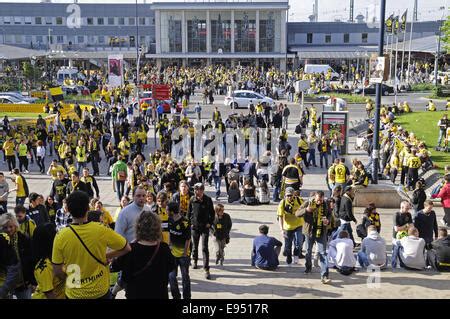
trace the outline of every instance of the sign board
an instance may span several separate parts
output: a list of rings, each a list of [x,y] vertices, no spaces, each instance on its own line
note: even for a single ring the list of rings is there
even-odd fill
[[[154,84],[152,88],[152,96],[154,100],[167,100],[171,98],[171,89],[170,85],[164,84]]]
[[[123,55],[109,55],[108,58],[108,83],[110,87],[115,87],[122,86],[123,84]]]
[[[372,55],[369,61],[369,78],[370,78],[369,82],[372,83],[382,83],[382,82],[387,80],[389,75],[389,58],[385,55],[381,57],[380,57],[376,55]]]
[[[333,112],[323,111],[322,114],[322,122],[321,120],[322,128],[322,135],[327,135],[330,139],[337,134],[340,144],[339,151],[341,155],[343,154],[347,154],[348,142],[348,112]]]
[[[300,80],[295,82],[295,89],[296,93],[304,92],[308,90],[309,90],[310,86],[311,86],[310,81],[311,80]]]

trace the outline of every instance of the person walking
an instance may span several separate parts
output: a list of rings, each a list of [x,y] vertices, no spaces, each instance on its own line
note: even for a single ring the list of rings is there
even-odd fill
[[[214,221],[215,215],[212,199],[208,196],[204,194],[204,186],[201,182],[194,185],[194,196],[192,196],[189,203],[188,218],[190,220],[192,229],[193,251],[194,269],[198,269],[198,249],[200,238],[201,237],[202,241],[203,263],[203,267],[205,271],[205,279],[211,279],[209,268],[209,251],[208,247],[209,235],[209,231]]]
[[[116,192],[118,200],[120,201],[125,192],[125,183],[127,180],[127,165],[124,161],[124,156],[120,155],[117,160],[112,167],[112,174],[113,188],[114,192]]]
[[[170,246],[172,254],[175,259],[175,265],[174,270],[171,271],[169,275],[169,281],[171,292],[173,299],[180,299],[181,296],[178,285],[177,276],[179,267],[181,272],[183,292],[183,299],[191,299],[191,286],[189,273],[190,259],[191,227],[190,229],[189,220],[180,212],[179,205],[175,202],[170,202],[167,207],[169,216],[168,225],[170,236]]]
[[[232,227],[232,223],[230,215],[224,212],[224,206],[220,203],[215,206],[215,217],[213,225],[214,232],[213,234],[215,238],[216,254],[216,265],[221,264],[219,265],[223,266],[225,253],[224,250],[226,246],[230,240],[230,232]]]
[[[287,130],[288,130],[288,121],[290,114],[290,110],[287,105],[286,103],[284,106],[282,115],[283,119],[283,128]]]
[[[321,281],[324,285],[330,283],[328,265],[328,259],[326,250],[327,242],[327,229],[331,219],[331,213],[327,208],[324,198],[324,193],[321,191],[316,191],[313,197],[304,202],[300,209],[294,214],[298,217],[304,217],[303,232],[305,236],[305,242],[307,250],[305,257],[305,273],[311,273],[312,269],[312,250],[314,243],[316,243],[319,251],[321,274]]]

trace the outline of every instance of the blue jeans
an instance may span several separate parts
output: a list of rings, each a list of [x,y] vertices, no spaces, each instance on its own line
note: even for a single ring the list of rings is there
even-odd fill
[[[328,153],[324,152],[320,152],[320,166],[323,167],[323,158],[325,161],[325,168],[328,168],[329,163],[328,160]]]
[[[86,167],[87,167],[87,163],[85,162],[77,162],[77,168],[76,166],[78,174],[82,175],[81,174],[81,170]]]
[[[214,181],[216,193],[216,197],[219,197],[221,193],[220,189],[221,185],[221,180],[223,179],[219,176],[214,176]]]
[[[336,161],[335,160],[335,159],[339,158],[339,150],[332,150],[332,162]]]
[[[306,253],[305,258],[306,263],[305,264],[306,270],[310,271],[312,267],[312,249],[315,242],[318,246],[319,252],[319,256],[321,272],[321,277],[328,276],[328,260],[326,251],[327,241],[327,234],[325,230],[318,239],[314,233],[312,236],[305,236],[305,242],[307,249]]]
[[[281,188],[281,182],[282,181],[278,180],[275,182],[273,196],[272,200],[275,202],[275,201],[279,201],[279,196]]]
[[[294,230],[290,230],[286,231],[286,235],[284,238],[285,244],[284,249],[284,253],[282,253],[286,256],[286,260],[287,264],[291,264],[292,262],[292,245],[294,242],[294,251],[293,255],[299,257],[301,253],[302,249],[303,239],[302,231],[302,227],[301,226]]]
[[[119,200],[119,202],[124,194],[125,188],[125,181],[115,181],[116,185],[116,193]]]
[[[337,239],[341,231],[345,230],[349,233],[349,237],[353,242],[353,243],[355,247],[355,243],[353,235],[352,228],[350,223],[344,223],[346,224],[341,224],[341,226],[332,234],[331,239],[332,240]]]
[[[442,141],[443,137],[445,137],[446,133],[446,131],[440,130],[439,131],[439,135],[438,139],[437,146],[440,146]]]
[[[357,255],[357,259],[359,263],[362,267],[367,268],[370,264],[366,253],[362,251],[359,251]]]
[[[179,290],[177,278],[178,268],[179,266],[181,273],[182,279],[183,295],[183,299],[191,299],[191,286],[189,273],[190,257],[176,257],[175,260],[176,266],[174,270],[169,274],[169,280],[172,297],[175,299],[180,299],[181,295]]]
[[[315,149],[309,149],[309,151],[308,164],[311,165],[311,161],[315,167],[316,166],[315,151]]]
[[[27,197],[16,197],[16,207],[17,205],[21,205],[23,206],[25,202],[26,198]]]

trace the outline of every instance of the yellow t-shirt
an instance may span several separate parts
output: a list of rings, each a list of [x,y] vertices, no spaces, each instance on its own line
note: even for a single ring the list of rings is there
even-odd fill
[[[27,154],[28,148],[26,144],[19,144],[18,149],[18,150],[19,155],[17,156],[26,156]]]
[[[5,152],[5,156],[13,156],[14,154],[14,150],[15,146],[13,142],[9,141],[6,141],[3,146],[3,148]]]
[[[294,230],[303,225],[304,221],[303,217],[296,217],[295,212],[299,209],[303,202],[303,200],[299,197],[294,199],[290,202],[286,202],[288,201],[284,198],[279,204],[277,212],[277,216],[283,217],[283,230]]]
[[[64,288],[64,281],[63,281],[53,274],[53,266],[50,260],[47,257],[45,260],[41,260],[36,266],[34,270],[34,274],[37,284],[36,291],[32,294],[32,299],[47,299],[45,293],[53,291],[57,299],[65,299]]]
[[[63,166],[62,165],[58,165],[55,167],[50,168],[50,175],[51,175],[53,180],[56,180],[57,178],[57,174],[60,170],[65,176],[67,173]]]
[[[108,267],[99,263],[88,253],[72,230],[68,227],[59,231],[56,236],[54,241],[52,259],[53,264],[66,266],[66,272],[68,276],[66,282],[65,294],[70,299],[94,299],[102,297],[107,293],[110,283],[110,275]],[[106,249],[120,250],[124,248],[127,243],[126,239],[101,223],[91,222],[80,225],[71,224],[74,229],[95,257],[106,264]]]
[[[16,197],[24,197],[26,196],[25,192],[24,183],[23,185],[23,180],[22,176],[17,176],[15,180],[15,181],[17,188]]]
[[[337,164],[335,168],[335,182],[338,183],[345,183],[346,181],[346,169],[344,165],[342,164]]]

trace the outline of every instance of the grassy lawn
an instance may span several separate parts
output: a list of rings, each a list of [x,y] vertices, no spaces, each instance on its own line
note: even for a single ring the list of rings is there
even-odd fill
[[[450,152],[445,152],[435,151],[434,149],[436,145],[439,134],[439,130],[437,124],[442,115],[448,113],[444,111],[439,112],[415,112],[399,116],[395,122],[399,124],[410,132],[414,132],[417,138],[424,141],[431,152],[433,161],[438,166],[440,171],[443,172],[444,165],[450,165]]]
[[[374,96],[367,96],[363,97],[362,95],[356,94],[349,94],[339,93],[327,92],[325,93],[313,94],[309,94],[305,95],[305,98],[316,98],[320,96],[330,96],[343,99],[348,103],[358,103],[358,104],[362,103],[366,103],[366,99],[369,98],[373,100],[374,100]]]
[[[1,120],[4,116],[8,116],[8,118],[37,118],[39,114],[37,113],[32,113],[14,112],[0,112],[0,116]]]

